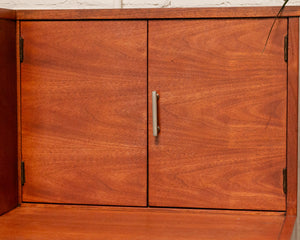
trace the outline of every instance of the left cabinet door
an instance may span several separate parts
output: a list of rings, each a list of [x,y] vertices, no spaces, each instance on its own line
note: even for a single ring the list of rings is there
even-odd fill
[[[145,206],[147,195],[147,21],[36,21],[36,22],[21,22],[21,34],[24,39],[24,60],[21,66],[21,101],[22,159],[25,164],[25,183],[23,187],[23,202],[37,202],[137,206]]]

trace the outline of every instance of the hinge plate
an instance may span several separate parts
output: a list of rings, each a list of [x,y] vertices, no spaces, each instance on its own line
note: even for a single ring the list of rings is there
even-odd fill
[[[287,34],[284,38],[284,58],[285,62],[288,62],[288,36]]]
[[[20,38],[19,44],[20,58],[20,62],[22,63],[24,59],[24,40],[21,36]]]
[[[287,193],[287,168],[284,168],[283,171],[283,191],[286,195]]]
[[[25,183],[25,165],[23,161],[21,163],[21,181],[22,187]]]

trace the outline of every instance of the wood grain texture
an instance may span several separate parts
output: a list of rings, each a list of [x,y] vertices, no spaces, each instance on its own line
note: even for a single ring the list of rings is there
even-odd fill
[[[296,216],[286,216],[283,226],[281,231],[279,240],[291,240],[291,238],[293,231],[296,219]]]
[[[298,99],[299,59],[299,18],[289,18],[289,37],[288,44],[289,42],[288,55],[288,106],[287,139],[287,205],[287,215],[297,215],[297,185],[298,153]]]
[[[121,205],[146,206],[147,162],[147,49],[147,21],[63,22],[21,22],[21,33],[24,39],[24,61],[21,68],[22,130],[22,157],[25,164],[26,183],[23,188],[23,201],[28,202],[75,203],[86,204]]]
[[[16,68],[17,88],[17,116],[18,136],[18,203],[21,204],[22,200],[22,194],[21,173],[21,169],[22,153],[21,148],[22,144],[21,139],[22,134],[21,133],[21,73],[20,52],[20,43],[19,38],[20,40],[20,22],[18,19],[16,22]]]
[[[214,8],[178,8],[144,9],[105,9],[65,10],[17,10],[17,19],[22,20],[40,20],[63,19],[75,20],[78,19],[159,19],[182,18],[246,18],[269,17],[274,17],[279,12],[280,6],[276,7],[236,7]],[[281,15],[282,16],[300,16],[300,6],[291,6],[285,8]]]
[[[12,10],[0,8],[0,19],[15,20],[16,20],[16,10]]]
[[[272,23],[272,19],[240,19],[236,20],[189,20],[149,21],[149,100],[149,206],[187,207],[239,209],[286,210],[286,203],[282,180],[282,171],[286,164],[286,120],[287,88],[287,65],[284,60],[284,37],[287,33],[287,19],[282,19],[277,22],[265,51],[262,53],[266,37]],[[160,133],[157,139],[152,136],[152,122],[151,93],[155,89],[161,94],[158,104]]]
[[[7,240],[19,239],[20,240],[31,239],[29,240],[65,239],[112,240],[123,239],[138,240],[136,239],[151,240],[197,240],[201,239],[210,240],[219,240],[223,239],[238,240],[274,240],[278,238],[284,219],[283,213],[250,213],[244,212],[185,210],[163,209],[123,208],[111,208],[80,206],[69,206],[25,205],[1,217],[0,218],[0,238]]]
[[[15,22],[10,20],[0,20],[0,96],[0,163],[0,215],[3,213],[8,211],[17,206],[18,202],[18,188],[17,181],[18,177],[17,172],[18,165],[17,164],[17,106],[16,73],[16,56],[15,47],[16,45]]]

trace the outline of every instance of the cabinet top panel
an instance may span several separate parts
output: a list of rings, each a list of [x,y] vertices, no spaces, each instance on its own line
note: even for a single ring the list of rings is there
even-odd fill
[[[214,18],[246,18],[269,17],[274,17],[279,12],[280,6],[274,7],[236,7],[214,8],[171,8],[149,9],[93,9],[61,10],[18,10],[16,19],[21,20],[71,20],[88,19],[95,20],[108,19],[174,19],[181,18],[190,19],[201,18],[205,19]],[[281,15],[283,17],[300,16],[300,6],[291,6],[285,8]]]
[[[2,9],[0,7],[0,19],[12,19],[12,20],[16,19],[16,10]]]

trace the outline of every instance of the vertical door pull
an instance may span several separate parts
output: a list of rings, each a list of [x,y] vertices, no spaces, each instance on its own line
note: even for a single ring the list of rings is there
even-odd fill
[[[158,125],[158,112],[157,107],[158,109],[158,105],[157,103],[159,99],[159,95],[156,91],[152,91],[152,108],[153,124],[153,136],[157,137],[160,130],[159,126]]]

